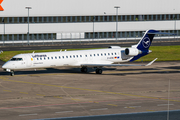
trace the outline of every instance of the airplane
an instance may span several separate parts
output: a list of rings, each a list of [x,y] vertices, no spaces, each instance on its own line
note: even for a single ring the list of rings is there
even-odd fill
[[[90,67],[95,68],[96,74],[102,74],[102,67],[107,66],[107,67],[114,66],[148,66],[155,62],[157,58],[152,61],[146,65],[121,64],[118,63],[127,62],[131,62],[136,60],[152,52],[149,48],[151,45],[153,39],[156,34],[171,34],[169,33],[163,33],[156,30],[151,29],[146,31],[139,43],[135,45],[133,45],[129,48],[122,48],[119,46],[110,46],[109,48],[103,49],[82,50],[70,51],[47,52],[40,53],[36,53],[20,54],[16,55],[3,65],[2,68],[6,71],[12,73],[9,75],[14,76],[14,71],[17,70],[21,69],[25,69],[50,68],[64,66],[79,67],[81,68],[81,72],[86,73],[88,72],[88,67]]]

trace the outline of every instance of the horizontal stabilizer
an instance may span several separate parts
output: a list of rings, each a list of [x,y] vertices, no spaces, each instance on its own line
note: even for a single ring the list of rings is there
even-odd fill
[[[158,58],[155,59],[146,65],[144,66],[149,66],[153,64]]]

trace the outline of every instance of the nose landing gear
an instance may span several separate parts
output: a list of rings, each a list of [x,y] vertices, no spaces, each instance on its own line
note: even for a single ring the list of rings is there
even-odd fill
[[[14,76],[14,71],[11,71],[10,74],[12,76]]]

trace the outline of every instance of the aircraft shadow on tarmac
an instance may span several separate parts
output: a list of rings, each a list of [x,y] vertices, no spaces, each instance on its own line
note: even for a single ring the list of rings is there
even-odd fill
[[[114,68],[103,68],[104,73],[103,71],[102,75],[119,75],[123,76],[127,75],[146,74],[165,74],[176,73],[180,73],[180,68],[179,66],[176,66],[172,67],[163,67],[157,68],[159,67],[155,68],[138,68],[136,69],[132,68],[134,69]],[[61,69],[57,68],[59,69],[53,68],[47,68],[45,69],[37,69],[36,71],[32,69],[31,70],[27,70],[23,71],[22,70],[18,71],[15,71],[15,75],[24,75],[41,74],[48,74],[53,73],[51,74],[67,73],[84,74],[95,74],[95,69],[91,68],[88,68],[88,73],[82,73],[80,72],[80,68],[71,68]],[[10,73],[5,71],[0,71],[0,75],[10,75]],[[105,72],[108,71],[110,72]]]

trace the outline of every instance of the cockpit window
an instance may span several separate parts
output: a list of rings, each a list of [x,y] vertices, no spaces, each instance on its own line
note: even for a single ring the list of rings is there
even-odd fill
[[[22,61],[24,59],[20,58],[13,58],[9,61]]]

